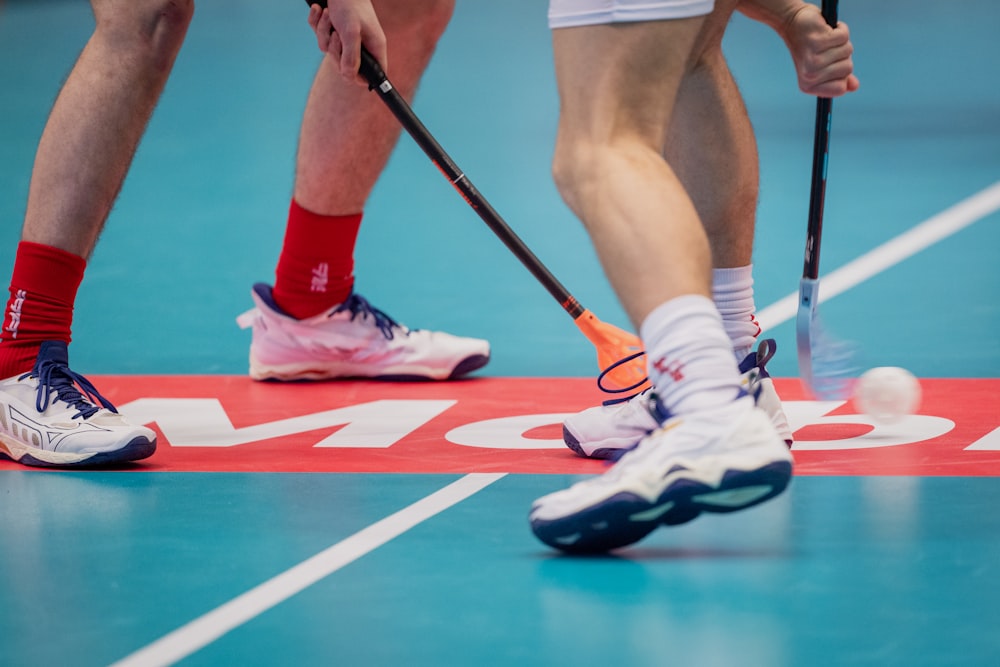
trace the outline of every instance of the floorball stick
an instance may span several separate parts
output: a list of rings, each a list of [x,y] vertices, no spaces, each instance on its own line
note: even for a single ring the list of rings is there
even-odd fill
[[[820,97],[817,101],[813,152],[812,175],[804,265],[800,285],[796,324],[796,337],[800,377],[807,390],[819,398],[842,398],[850,392],[850,368],[852,352],[848,344],[830,338],[824,330],[818,317],[819,287],[819,264],[832,116],[832,99]],[[830,27],[836,27],[838,20],[838,0],[822,0],[822,14]]]
[[[431,134],[389,80],[379,64],[363,45],[359,72],[399,121],[403,127],[456,189],[467,203],[521,262],[551,294],[595,348],[600,368],[608,369],[614,366],[606,375],[608,381],[619,388],[638,389],[648,383],[644,356],[635,354],[643,350],[641,340],[635,335],[602,321],[586,308],[565,288],[524,243],[477,189]],[[326,0],[306,0],[308,5],[317,4],[325,8]],[[617,363],[629,358],[626,363]]]

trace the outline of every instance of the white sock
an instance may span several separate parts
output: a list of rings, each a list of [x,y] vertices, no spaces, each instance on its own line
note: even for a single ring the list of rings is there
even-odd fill
[[[755,306],[753,286],[752,265],[742,267],[713,269],[713,300],[722,318],[725,330],[731,341],[734,354],[738,362],[743,360],[752,350],[761,329],[755,317]]]
[[[724,329],[720,315],[711,300],[697,295],[686,295],[671,300],[659,306],[650,313],[640,327],[640,334],[647,353],[650,379],[662,405],[673,415],[704,410],[731,403],[740,393],[740,378],[731,343]]]

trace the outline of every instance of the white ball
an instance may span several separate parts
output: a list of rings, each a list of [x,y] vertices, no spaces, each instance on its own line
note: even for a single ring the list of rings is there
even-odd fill
[[[867,371],[860,376],[854,386],[853,397],[855,407],[862,413],[880,422],[891,423],[915,412],[920,404],[921,396],[921,387],[917,378],[907,370],[897,367],[877,367]]]

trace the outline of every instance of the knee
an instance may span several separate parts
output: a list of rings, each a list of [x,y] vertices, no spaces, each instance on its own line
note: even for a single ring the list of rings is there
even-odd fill
[[[573,166],[574,162],[571,157],[571,152],[563,140],[557,141],[551,164],[551,171],[553,180],[559,193],[566,199],[566,194],[572,187],[574,183],[574,179]]]
[[[626,133],[611,137],[596,136],[586,133],[572,137],[561,132],[557,139],[552,162],[552,174],[554,182],[562,198],[578,217],[588,224],[589,212],[595,208],[603,206],[609,196],[625,187],[632,187],[631,183],[637,183],[646,179],[650,173],[656,173],[665,166],[669,168],[657,146],[662,146],[662,140],[651,141],[645,136],[635,133]]]
[[[387,35],[390,51],[395,50],[393,45],[403,40],[412,45],[415,50],[429,56],[447,27],[454,12],[455,0],[424,0],[417,2],[410,0],[389,0],[375,5],[380,20]]]
[[[444,32],[450,22],[454,10],[455,0],[431,0],[425,3],[425,10],[422,15],[421,22],[420,31],[431,36],[435,43]]]
[[[194,0],[136,0],[125,4],[93,1],[97,26],[95,34],[107,40],[124,57],[130,56],[150,59],[154,65],[161,63],[169,67],[181,46],[194,13]]]
[[[599,174],[600,160],[597,156],[599,149],[561,135],[557,140],[551,166],[552,177],[556,187],[562,198],[573,211],[579,215],[582,211],[584,198],[588,191],[592,193],[595,185],[599,183]]]

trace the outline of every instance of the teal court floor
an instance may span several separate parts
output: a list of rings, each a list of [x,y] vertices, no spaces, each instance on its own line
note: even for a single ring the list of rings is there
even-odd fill
[[[249,334],[235,325],[255,281],[272,281],[287,209],[299,118],[318,59],[300,1],[243,0],[236,6],[201,0],[183,51],[80,289],[71,351],[73,363],[128,415],[157,429],[161,447],[149,461],[119,470],[51,473],[0,461],[0,616],[3,665],[800,665],[996,665],[1000,659],[1000,514],[1000,264],[1000,61],[993,34],[1000,8],[986,0],[951,3],[843,0],[840,12],[854,36],[861,91],[835,103],[823,249],[823,317],[836,333],[857,343],[864,366],[904,366],[920,377],[925,395],[919,413],[890,428],[870,423],[851,403],[811,401],[797,380],[793,318],[805,236],[814,101],[798,93],[785,47],[768,29],[737,16],[725,45],[760,141],[762,184],[754,276],[761,323],[780,348],[770,367],[796,431],[796,478],[786,494],[756,509],[655,532],[635,546],[601,558],[562,557],[532,538],[526,518],[533,499],[604,467],[575,457],[558,441],[561,417],[599,402],[592,349],[567,317],[404,136],[367,209],[357,253],[358,290],[403,323],[491,339],[494,359],[470,381],[431,385],[355,382],[284,385],[253,383],[245,376]],[[467,174],[552,272],[603,320],[626,323],[579,224],[560,201],[548,172],[557,112],[544,2],[462,0],[413,107]],[[84,0],[7,0],[0,5],[0,259],[12,266],[37,141],[54,98],[93,25]]]

